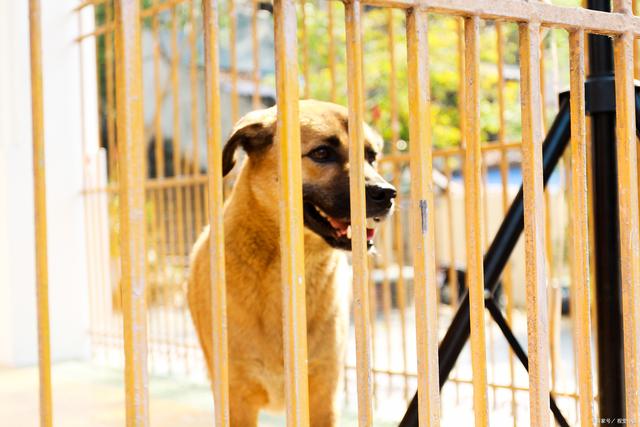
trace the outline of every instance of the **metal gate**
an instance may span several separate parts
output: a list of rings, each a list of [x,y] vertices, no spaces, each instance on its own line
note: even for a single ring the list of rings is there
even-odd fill
[[[344,367],[355,374],[359,426],[374,424],[373,400],[380,377],[401,378],[404,398],[415,383],[420,426],[440,425],[441,406],[438,316],[441,298],[438,278],[448,277],[449,313],[454,313],[458,301],[453,222],[447,221],[448,248],[438,247],[433,163],[438,161],[450,183],[454,164],[464,171],[464,228],[472,378],[453,377],[460,386],[471,384],[475,425],[490,424],[490,390],[509,389],[513,406],[518,391],[528,391],[530,425],[550,425],[550,397],[570,397],[578,406],[574,420],[582,426],[602,422],[595,408],[594,385],[591,270],[593,245],[588,178],[589,143],[585,105],[585,34],[606,35],[614,40],[617,149],[626,423],[640,422],[640,250],[634,66],[634,48],[640,32],[640,19],[633,14],[631,0],[616,0],[612,13],[538,2],[472,0],[352,0],[344,2],[344,27],[336,22],[338,1],[326,4],[329,81],[327,99],[339,100],[339,37],[344,37],[345,77],[349,116],[350,193],[353,234],[353,310],[356,364]],[[251,1],[252,70],[239,70],[236,41],[238,26],[234,0],[226,2],[226,13],[219,14],[217,0],[195,1],[167,1],[87,0],[80,3],[76,12],[98,16],[90,29],[75,42],[106,45],[97,78],[105,103],[101,107],[104,151],[98,151],[86,176],[86,219],[91,236],[91,340],[103,359],[124,356],[127,425],[148,425],[147,376],[150,368],[190,372],[204,369],[184,304],[185,259],[198,231],[208,222],[213,231],[210,243],[214,355],[212,363],[216,426],[229,425],[229,398],[224,266],[223,205],[226,184],[222,178],[223,115],[235,121],[243,109],[262,106],[258,19],[261,3]],[[299,121],[298,104],[302,74],[304,98],[312,94],[307,10],[305,1],[274,0],[275,100],[278,109],[277,138],[279,173],[287,425],[309,425]],[[504,213],[510,205],[508,153],[522,148],[522,185],[524,226],[526,310],[529,386],[514,383],[514,355],[509,351],[510,384],[500,384],[487,377],[493,354],[493,330],[485,321],[485,250],[489,242],[487,223],[486,154],[497,151],[502,188],[500,203]],[[543,146],[545,124],[543,36],[561,29],[569,44],[571,152],[568,159],[569,260],[577,390],[565,393],[555,388],[559,295],[547,286],[553,264],[548,193],[544,193]],[[392,145],[381,166],[400,188],[406,180],[411,186],[399,195],[400,212],[381,238],[382,260],[370,261],[366,250],[363,122],[366,118],[364,16],[373,10],[385,9],[387,38],[395,40],[395,17],[402,15],[406,40],[406,88],[397,85],[400,56],[391,40],[387,46],[389,61],[388,115]],[[48,309],[41,48],[39,0],[30,0],[33,120],[36,215],[41,425],[52,426]],[[434,149],[430,71],[433,66],[428,37],[430,23],[445,15],[456,23],[459,83],[460,143],[457,148]],[[481,119],[481,31],[489,21],[495,31],[498,60],[497,85],[499,128],[494,144],[484,144]],[[522,141],[508,141],[505,131],[504,31],[506,26],[517,26]],[[402,332],[402,369],[375,367],[376,314],[381,311],[388,336],[394,303]],[[152,99],[144,95],[142,49],[147,35],[151,48]],[[400,138],[398,91],[405,89],[408,106],[408,144]],[[510,273],[503,274],[507,321],[513,324],[513,295]],[[417,369],[410,368],[406,334],[414,321]],[[221,19],[229,41],[227,71],[221,71]],[[166,141],[162,107],[171,104],[172,139]],[[179,96],[182,75],[187,75],[191,96],[185,109]],[[440,210],[453,213],[451,188],[445,187]],[[199,37],[203,38],[204,57],[202,78],[197,63]],[[229,109],[221,106],[221,87],[229,88]],[[254,83],[247,97],[240,97],[243,82]],[[415,320],[407,320],[409,302],[415,307]],[[407,258],[411,260],[411,279],[403,273]],[[405,280],[410,281],[414,296],[405,295]],[[396,277],[391,279],[390,259],[395,261]],[[143,110],[154,104],[149,122]],[[437,264],[449,252],[446,269]],[[206,163],[200,145],[206,139]],[[189,110],[188,121],[179,111]]]

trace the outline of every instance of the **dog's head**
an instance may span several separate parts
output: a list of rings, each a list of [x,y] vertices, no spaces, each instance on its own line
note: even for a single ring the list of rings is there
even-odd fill
[[[301,138],[304,221],[305,226],[335,248],[351,250],[351,241],[348,142],[348,112],[346,108],[330,103],[304,99],[299,105]],[[233,168],[236,149],[241,146],[248,155],[252,186],[262,200],[271,200],[273,207],[277,210],[278,188],[277,151],[273,149],[277,115],[275,107],[250,113],[238,122],[223,150],[223,171],[225,175]],[[365,184],[367,227],[367,240],[371,246],[377,224],[392,212],[396,189],[377,172],[377,160],[381,154],[383,143],[382,138],[364,123],[365,155]]]

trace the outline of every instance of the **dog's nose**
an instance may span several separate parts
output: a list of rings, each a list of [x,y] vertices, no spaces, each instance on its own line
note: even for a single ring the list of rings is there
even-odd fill
[[[367,202],[373,202],[377,204],[385,203],[389,203],[392,199],[396,197],[397,193],[396,189],[392,185],[388,183],[378,183],[366,186],[366,194]]]

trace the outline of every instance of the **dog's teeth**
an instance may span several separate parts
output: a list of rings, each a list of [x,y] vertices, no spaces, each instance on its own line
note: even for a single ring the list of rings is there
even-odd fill
[[[370,229],[376,228],[378,225],[378,220],[377,222],[375,218],[367,218],[366,223],[366,227]]]
[[[318,207],[314,205],[314,207],[319,214],[324,218],[328,218],[328,215],[319,208]]]
[[[350,224],[347,228],[346,234],[348,239],[351,239],[352,237],[352,228]]]

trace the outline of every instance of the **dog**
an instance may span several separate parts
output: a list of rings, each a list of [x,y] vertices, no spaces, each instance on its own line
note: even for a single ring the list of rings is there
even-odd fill
[[[236,124],[222,152],[223,174],[228,174],[234,166],[236,149],[242,148],[247,154],[224,208],[224,225],[231,425],[235,427],[257,426],[258,414],[261,409],[282,409],[285,403],[284,386],[281,264],[280,266],[277,150],[273,147],[278,111],[273,107],[249,113]],[[336,425],[338,414],[336,398],[341,376],[347,329],[350,285],[343,275],[346,265],[346,251],[351,250],[348,144],[348,110],[332,103],[303,99],[299,104],[302,160],[304,239],[310,423],[315,427]],[[210,231],[207,226],[198,238],[191,256],[188,298],[191,315],[211,374],[212,339],[209,252]],[[396,190],[375,170],[383,145],[382,138],[364,123],[367,234],[368,246],[371,247],[376,225],[392,212]]]

